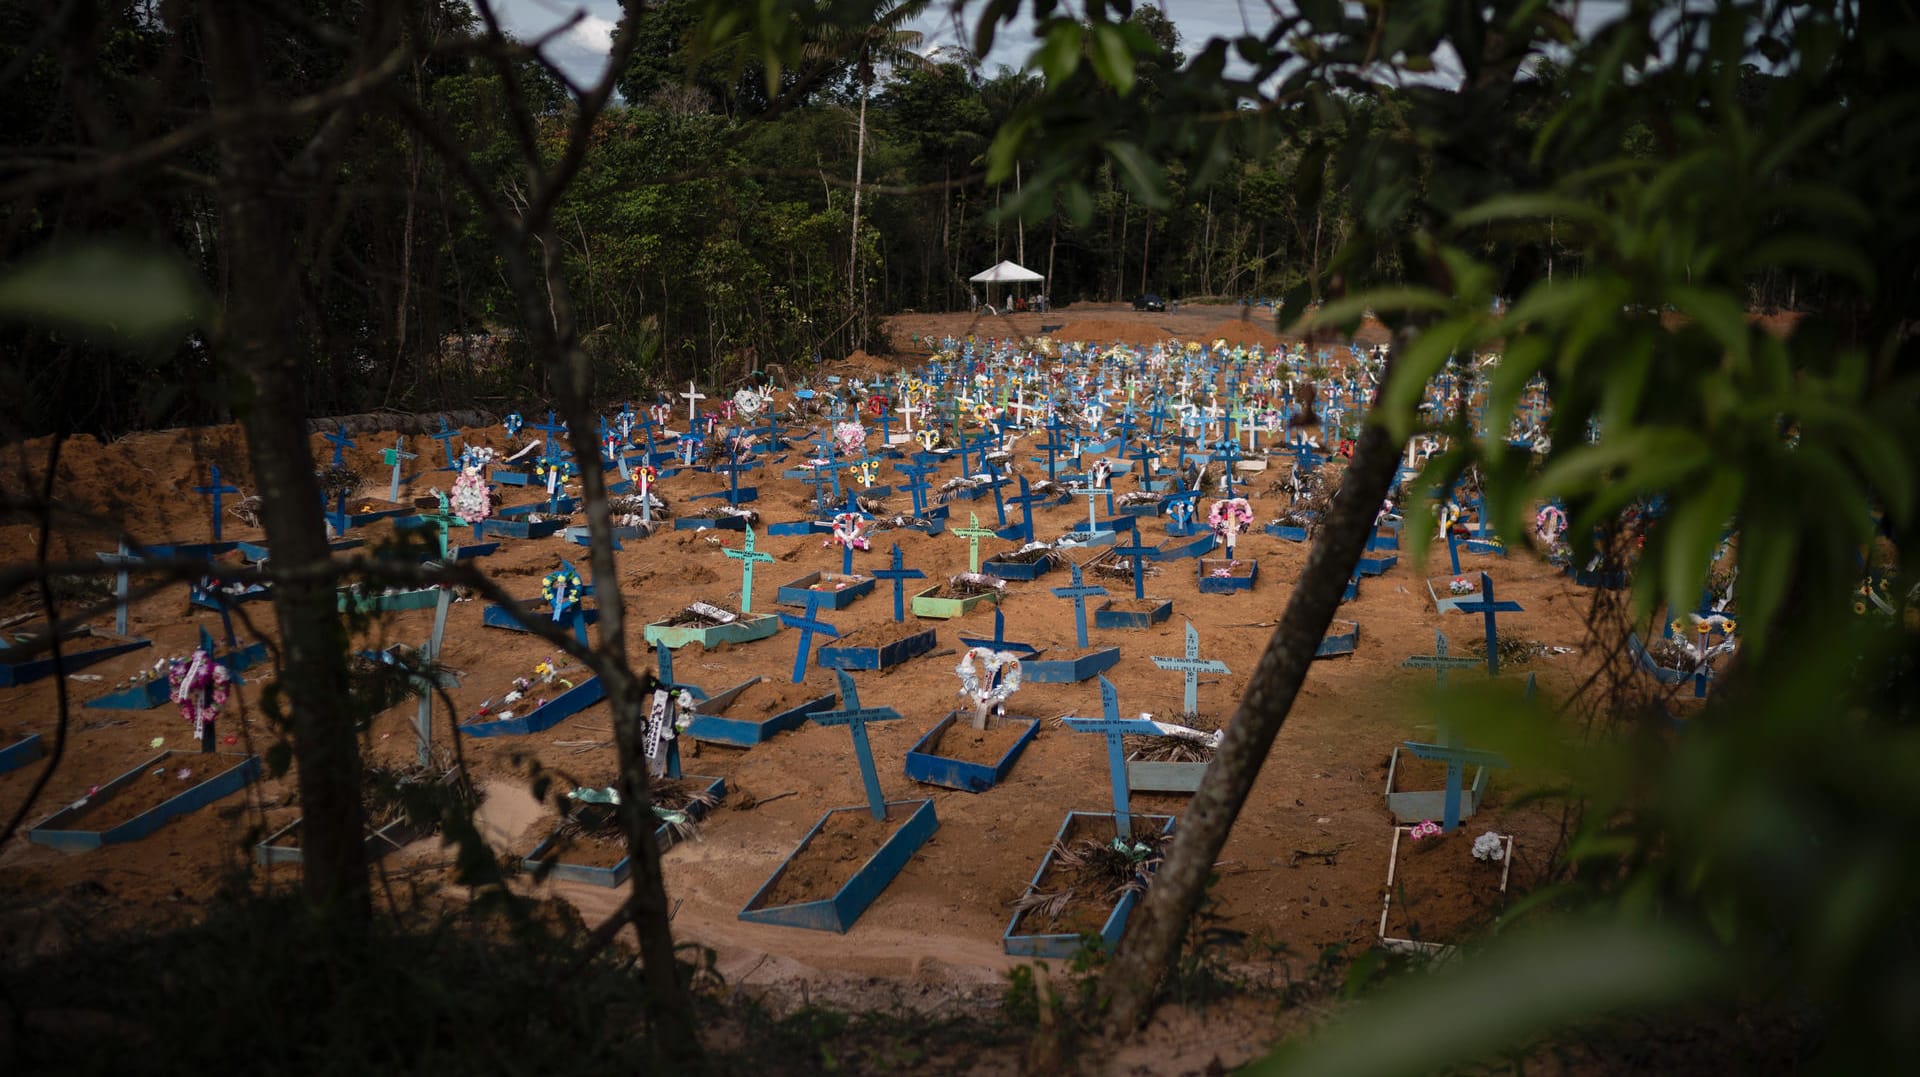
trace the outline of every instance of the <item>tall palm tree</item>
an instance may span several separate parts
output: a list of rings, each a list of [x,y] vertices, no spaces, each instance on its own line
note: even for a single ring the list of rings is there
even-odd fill
[[[861,191],[863,180],[867,104],[878,67],[928,66],[929,62],[917,52],[924,34],[905,25],[929,7],[931,0],[882,0],[874,9],[872,22],[864,28],[833,26],[823,28],[818,39],[808,47],[813,57],[851,63],[859,88],[856,157],[850,238],[849,275],[849,303],[855,303],[858,275],[858,237]]]

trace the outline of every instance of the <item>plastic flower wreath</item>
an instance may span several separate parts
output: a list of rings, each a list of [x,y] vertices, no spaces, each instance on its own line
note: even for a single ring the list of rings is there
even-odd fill
[[[960,680],[959,694],[974,706],[973,724],[976,729],[984,729],[987,715],[992,708],[1003,703],[1021,686],[1021,666],[1019,653],[1007,651],[997,651],[982,647],[972,647],[964,653],[954,669]],[[984,666],[987,679],[984,687],[975,666],[976,655]]]
[[[1440,825],[1431,820],[1425,820],[1409,829],[1409,841],[1418,842],[1427,838],[1441,836],[1443,831]]]
[[[856,422],[841,422],[834,425],[833,438],[836,445],[843,453],[851,454],[864,451],[866,432],[862,425]]]
[[[556,618],[566,610],[576,607],[581,600],[582,582],[578,573],[570,568],[564,568],[544,576],[542,584],[542,597],[552,608]]]
[[[1477,589],[1476,584],[1463,575],[1450,580],[1448,584],[1449,595],[1465,595],[1474,593]]]
[[[1245,498],[1217,499],[1209,509],[1208,526],[1224,540],[1228,554],[1232,555],[1238,535],[1245,532],[1252,524],[1254,516],[1250,503]]]
[[[212,656],[206,649],[197,649],[185,659],[173,661],[169,671],[170,697],[180,708],[183,717],[193,723],[194,736],[201,737],[215,720],[229,698],[232,677],[228,668],[214,661]]]
[[[838,545],[846,549],[870,550],[871,544],[865,533],[870,521],[857,513],[843,512],[833,518],[831,536],[822,546],[831,546]]]

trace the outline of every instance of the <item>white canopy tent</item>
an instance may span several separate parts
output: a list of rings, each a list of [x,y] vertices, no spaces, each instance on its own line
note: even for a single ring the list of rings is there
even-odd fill
[[[971,277],[971,282],[988,284],[988,303],[992,300],[992,284],[1034,283],[1044,281],[1044,276],[1010,261],[1002,261],[996,265]]]

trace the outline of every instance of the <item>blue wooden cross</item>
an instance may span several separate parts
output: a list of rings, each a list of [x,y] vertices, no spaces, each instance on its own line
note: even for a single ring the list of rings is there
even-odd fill
[[[895,464],[896,471],[907,476],[908,480],[905,485],[912,499],[915,517],[925,517],[927,513],[927,494],[930,486],[925,477],[934,470],[930,464],[909,463],[907,464]]]
[[[544,453],[538,460],[547,470],[545,481],[549,498],[548,513],[557,514],[561,487],[561,470],[568,461],[564,452],[556,450],[553,442],[549,438]]]
[[[751,610],[754,567],[756,563],[771,563],[774,559],[770,554],[755,551],[755,533],[750,525],[745,530],[744,543],[740,549],[725,549],[723,555],[742,562],[741,610],[742,614],[750,614]]]
[[[142,559],[133,553],[126,539],[122,538],[115,553],[100,552],[96,554],[101,562],[116,565],[114,594],[117,600],[115,615],[115,634],[125,637],[128,629],[129,565],[137,563]]]
[[[1035,504],[1044,502],[1049,499],[1044,495],[1035,494],[1030,488],[1027,480],[1023,474],[1019,479],[1020,495],[1009,500],[1013,504],[1019,506],[1023,514],[1022,537],[1025,542],[1035,541],[1036,536],[1032,509]]]
[[[356,447],[356,443],[343,431],[324,431],[322,437],[333,444],[332,466],[337,468],[344,465],[344,452],[346,448]]]
[[[870,574],[875,577],[892,581],[894,592],[894,619],[896,623],[904,621],[904,589],[905,581],[911,579],[925,579],[925,573],[918,569],[907,569],[903,567],[903,556],[898,544],[894,542],[891,553],[891,568],[872,570]]]
[[[1103,586],[1083,584],[1081,565],[1074,563],[1071,567],[1071,586],[1052,588],[1052,593],[1059,597],[1069,599],[1073,602],[1075,610],[1077,646],[1083,650],[1089,647],[1086,612],[1086,598],[1104,596],[1109,593]]]
[[[730,504],[736,506],[757,499],[757,488],[750,487],[743,490],[739,484],[739,477],[742,473],[752,470],[754,465],[739,463],[737,446],[732,452],[728,463],[717,465],[713,470],[724,472],[729,476],[730,488],[724,495]]]
[[[1150,463],[1158,457],[1158,450],[1146,439],[1142,439],[1133,451],[1125,454],[1127,458],[1137,461],[1140,469],[1137,479],[1141,490],[1153,490],[1152,470]]]
[[[984,469],[988,477],[984,485],[994,496],[998,526],[1003,528],[1007,526],[1005,501],[1003,489],[1009,481],[999,474],[995,465],[983,447],[982,456]]]
[[[961,643],[970,648],[984,648],[992,651],[1013,653],[1025,656],[1031,656],[1039,653],[1038,649],[1026,643],[1006,640],[1004,636],[1004,612],[996,604],[995,611],[995,627],[993,639],[958,637]]]
[[[1087,486],[1072,489],[1068,492],[1075,496],[1083,496],[1087,497],[1088,519],[1087,535],[1090,542],[1101,531],[1097,521],[1095,500],[1103,492],[1103,488],[1090,482]],[[1110,500],[1110,488],[1107,492]]]
[[[531,424],[534,429],[542,431],[546,439],[550,443],[554,437],[566,431],[566,424],[562,421],[558,421],[553,410],[549,409],[546,422]]]
[[[1123,737],[1128,734],[1158,736],[1163,734],[1156,722],[1139,719],[1122,719],[1119,714],[1116,689],[1103,674],[1099,678],[1104,717],[1097,719],[1068,717],[1063,720],[1067,727],[1077,732],[1104,734],[1107,740],[1110,777],[1113,793],[1114,812],[1121,836],[1131,835],[1130,805]]]
[[[1057,479],[1057,454],[1065,452],[1071,448],[1070,444],[1059,442],[1059,433],[1067,428],[1061,423],[1056,413],[1047,429],[1051,440],[1037,447],[1047,452],[1048,479]]]
[[[563,559],[561,569],[545,577],[543,582],[551,587],[553,594],[550,604],[552,621],[558,625],[564,620],[569,623],[577,642],[583,647],[588,645],[584,608],[569,593],[568,582],[579,579],[577,571],[571,562]]]
[[[1202,525],[1195,520],[1198,498],[1202,490],[1196,487],[1169,495],[1163,502],[1170,518],[1176,526],[1169,526],[1169,533],[1182,537],[1191,537]]]
[[[210,485],[194,487],[196,493],[211,495],[212,501],[211,533],[213,541],[220,542],[222,537],[222,498],[224,494],[239,492],[238,488],[221,481],[219,465],[210,464]]]
[[[445,414],[439,416],[440,424],[440,430],[427,435],[441,442],[446,457],[447,463],[443,470],[451,471],[456,470],[456,460],[450,441],[461,436],[459,430],[451,427]]]
[[[1220,660],[1203,660],[1199,658],[1199,644],[1197,632],[1190,621],[1186,625],[1185,657],[1151,657],[1151,661],[1160,669],[1181,672],[1184,677],[1184,715],[1191,717],[1197,713],[1197,693],[1198,677],[1200,673],[1230,674],[1229,668]]]
[[[888,707],[862,708],[854,681],[848,671],[837,671],[842,704],[839,709],[814,713],[810,720],[822,726],[846,725],[850,729],[870,813],[874,819],[884,821],[887,817],[887,806],[880,784],[866,728],[869,722],[901,719],[902,715],[895,709]]]
[[[1459,537],[1450,526],[1447,530],[1447,542],[1452,574],[1457,577],[1462,574],[1459,552]]]
[[[1430,668],[1435,670],[1437,688],[1444,689],[1447,685],[1447,673],[1450,668],[1465,668],[1479,665],[1477,661],[1469,658],[1449,657],[1448,652],[1448,641],[1444,633],[1436,631],[1435,654],[1426,656],[1418,655],[1408,657],[1402,663],[1403,668]]]
[[[834,626],[818,619],[819,592],[809,592],[805,613],[798,617],[782,611],[778,615],[785,626],[798,629],[800,633],[791,683],[803,683],[815,631],[837,639],[840,635]]]
[[[1158,550],[1142,543],[1136,531],[1134,543],[1124,546],[1116,545],[1111,552],[1117,556],[1131,561],[1135,596],[1135,600],[1144,599],[1144,560],[1156,556]]]
[[[816,508],[823,517],[828,513],[827,487],[832,483],[832,473],[823,467],[811,468],[807,481],[815,487]]]
[[[1491,577],[1484,571],[1481,575],[1481,597],[1476,600],[1457,603],[1455,608],[1462,612],[1484,614],[1486,641],[1486,662],[1490,676],[1498,676],[1498,651],[1496,625],[1497,614],[1503,612],[1520,612],[1524,609],[1519,603],[1511,601],[1496,602]]]
[[[1504,768],[1509,765],[1505,758],[1493,752],[1460,746],[1451,729],[1443,729],[1443,745],[1405,741],[1405,746],[1418,758],[1445,762],[1447,769],[1443,806],[1443,830],[1448,833],[1457,829],[1461,820],[1460,803],[1464,785],[1463,778],[1464,769],[1468,764]]]

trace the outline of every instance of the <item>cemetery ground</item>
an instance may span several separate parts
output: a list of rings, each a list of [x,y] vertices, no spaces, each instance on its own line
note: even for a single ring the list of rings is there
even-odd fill
[[[846,935],[743,922],[735,917],[825,810],[862,802],[846,730],[807,723],[748,750],[682,739],[685,772],[725,777],[729,797],[663,858],[676,938],[711,947],[726,984],[765,996],[777,1010],[808,1001],[865,1010],[897,1006],[943,1014],[991,1011],[1021,960],[1001,950],[1011,911],[1068,811],[1111,809],[1105,742],[1070,732],[1054,718],[1100,715],[1097,682],[1023,685],[1008,712],[1043,719],[1041,731],[1003,782],[979,795],[912,783],[901,772],[907,748],[957,706],[958,636],[992,637],[991,603],[952,621],[909,620],[902,630],[937,629],[936,649],[884,671],[856,673],[864,706],[891,706],[905,717],[868,731],[887,798],[932,798],[941,826]],[[1402,559],[1339,611],[1362,626],[1354,654],[1317,661],[1218,865],[1210,916],[1246,941],[1223,959],[1239,974],[1273,983],[1309,981],[1325,952],[1356,957],[1375,945],[1394,827],[1382,797],[1395,744],[1440,739],[1422,700],[1433,674],[1400,666],[1446,632],[1458,655],[1483,634],[1479,616],[1435,613],[1423,577],[1447,573],[1445,548],[1436,547],[1422,574]],[[291,888],[298,865],[254,866],[254,842],[298,818],[293,777],[267,778],[133,842],[67,854],[16,838],[0,854],[0,933],[9,955],[55,953],[69,934],[189,923],[242,871],[263,891]],[[1201,595],[1192,560],[1165,561],[1147,581],[1147,593],[1174,599],[1174,617],[1143,631],[1089,629],[1093,647],[1120,646],[1122,661],[1109,671],[1123,715],[1182,722],[1182,676],[1156,668],[1150,657],[1179,655],[1190,620],[1204,656],[1232,671],[1200,678],[1198,726],[1230,716],[1310,549],[1255,530],[1240,538],[1240,555],[1261,562],[1253,591]],[[194,492],[213,463],[242,493],[253,493],[238,427],[136,433],[107,445],[77,437],[61,449],[54,493],[63,504],[113,520],[141,541],[210,539],[207,500]],[[132,604],[129,630],[154,646],[100,662],[65,681],[73,703],[65,758],[26,823],[28,827],[165,749],[194,750],[190,728],[171,704],[142,712],[83,708],[158,657],[189,652],[202,625],[218,633],[218,616],[188,606],[182,586]],[[562,786],[604,784],[617,769],[607,708],[603,702],[534,735],[464,740],[464,757],[483,794],[480,830],[504,857],[525,855],[558,821],[529,791],[534,760]],[[1111,306],[1004,317],[901,315],[891,329],[903,356],[924,357],[927,337],[1021,333],[1149,343],[1170,338],[1275,344],[1269,311],[1245,321],[1242,307],[1187,307],[1168,315]],[[615,554],[635,668],[654,664],[639,629],[700,600],[739,608],[738,531],[658,531]],[[1541,693],[1560,699],[1595,668],[1585,626],[1592,593],[1516,543],[1509,558],[1462,553],[1465,573],[1494,572],[1501,597],[1521,603],[1500,629],[1574,652],[1535,658],[1503,677],[1537,676]],[[1253,1057],[1279,1033],[1273,1002],[1227,1003],[1204,1010],[1175,1007],[1113,1065],[1186,1072]],[[714,693],[759,676],[727,713],[760,718],[835,691],[834,671],[809,664],[804,686],[789,683],[796,633],[787,629],[764,641],[675,652],[674,678]],[[482,599],[453,604],[441,660],[465,679],[448,691],[462,721],[555,652],[533,636],[481,626]],[[841,563],[820,535],[772,536],[764,523],[810,517],[814,490],[771,465],[751,480],[760,488],[758,549],[775,557],[755,575],[754,612],[773,611],[776,586]],[[1559,832],[1557,805],[1511,803],[1550,776],[1499,771],[1465,839],[1491,828],[1516,839],[1508,901],[1538,886]],[[1077,653],[1073,604],[1053,596],[1066,571],[1007,586],[1005,635],[1067,657]],[[586,570],[585,550],[556,537],[507,540],[481,567],[529,602],[564,557]],[[952,534],[880,531],[854,571],[881,569],[894,542],[930,585],[967,568],[968,543]],[[407,844],[376,869],[387,888],[466,895],[452,883],[452,851],[436,837]],[[278,738],[258,706],[268,666],[256,667],[217,726],[226,752],[263,751]],[[30,733],[55,736],[54,680],[0,690],[0,747]],[[412,700],[379,714],[362,742],[369,762],[404,766],[415,754]],[[592,925],[613,913],[627,891],[520,876],[516,889],[562,901]],[[384,499],[390,434],[360,433],[346,458],[365,478],[364,495]],[[892,624],[890,586],[840,609],[816,614],[846,634]],[[359,649],[426,639],[432,608],[379,615]],[[114,547],[112,532],[73,526],[53,535],[50,556],[84,558]],[[684,516],[689,495],[725,489],[724,476],[682,473],[657,488]],[[18,519],[0,526],[0,562],[31,561],[38,531]],[[1086,522],[1079,499],[1035,511],[1045,537]],[[242,605],[234,623],[244,640],[274,638],[269,604]],[[0,773],[0,814],[14,812],[39,768]],[[46,441],[6,449],[10,477],[45,466]],[[1259,474],[1247,489],[1261,522],[1286,503]],[[859,355],[819,372],[871,376],[896,364]],[[1185,796],[1140,794],[1133,811],[1179,815]],[[467,443],[509,447],[497,425],[462,431]],[[452,472],[426,472],[410,484],[414,495],[451,485]],[[441,463],[438,445],[414,436],[415,466]],[[953,503],[957,526],[970,509],[990,523],[991,499]],[[433,741],[449,744],[450,718],[435,701]],[[505,489],[509,505],[540,500],[538,488]],[[258,538],[261,532],[227,518],[227,539]],[[354,533],[377,543],[391,526],[381,521]],[[63,916],[86,894],[84,930]],[[1162,518],[1145,517],[1150,542],[1165,542]],[[988,540],[980,557],[1016,549],[1016,542]],[[323,466],[333,447],[314,434],[315,460]]]

